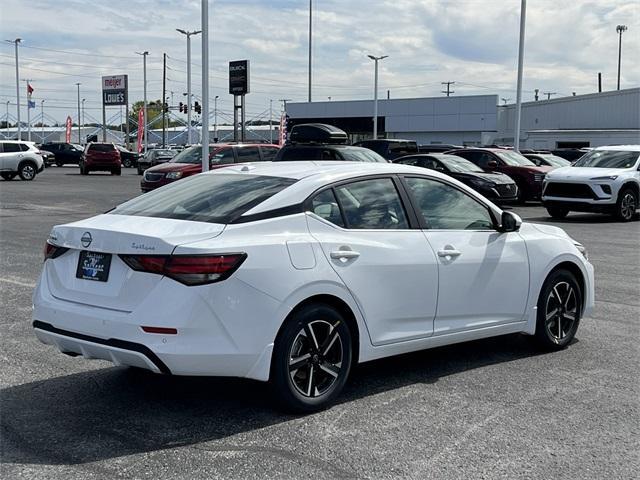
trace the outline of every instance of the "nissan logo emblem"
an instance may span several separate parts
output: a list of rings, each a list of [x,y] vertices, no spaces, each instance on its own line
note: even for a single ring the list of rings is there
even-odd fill
[[[92,237],[90,233],[91,232],[84,232],[80,240],[81,240],[81,242],[82,246],[86,248],[89,247],[92,242]]]

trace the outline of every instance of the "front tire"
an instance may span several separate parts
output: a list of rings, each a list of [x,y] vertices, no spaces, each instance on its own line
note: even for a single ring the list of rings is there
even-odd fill
[[[565,218],[568,214],[570,210],[559,207],[546,207],[547,213],[548,211],[549,216],[555,219],[561,219]]]
[[[18,173],[21,179],[25,181],[31,181],[35,179],[37,172],[37,166],[32,161],[28,161],[23,163],[19,166]]]
[[[276,341],[272,359],[271,374],[271,385],[274,396],[279,404],[287,410],[302,413],[308,413],[320,410],[330,405],[341,392],[349,375],[353,356],[351,334],[348,326],[341,314],[330,306],[322,304],[311,304],[295,312],[286,322]]]
[[[630,188],[623,188],[618,195],[618,200],[616,203],[615,215],[620,221],[627,222],[633,220],[636,210],[638,207],[638,196],[636,192]]]
[[[564,348],[573,340],[578,328],[582,311],[582,293],[575,277],[572,273],[566,270],[558,270],[551,273],[544,283],[537,303],[537,320],[535,337],[542,348],[549,350],[559,350]]]

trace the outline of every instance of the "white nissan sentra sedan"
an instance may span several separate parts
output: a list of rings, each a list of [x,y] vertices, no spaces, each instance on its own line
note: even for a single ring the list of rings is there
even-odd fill
[[[565,347],[574,338],[581,316],[589,314],[594,304],[594,274],[583,247],[557,227],[523,223],[514,213],[503,211],[458,181],[434,171],[398,164],[366,164],[346,162],[290,162],[232,166],[192,177],[128,201],[105,214],[53,228],[46,243],[44,268],[33,297],[33,324],[37,338],[67,354],[100,359],[166,374],[246,377],[270,382],[277,397],[289,410],[312,411],[329,405],[341,391],[351,369],[356,363],[427,348],[515,332],[533,335],[547,350]]]

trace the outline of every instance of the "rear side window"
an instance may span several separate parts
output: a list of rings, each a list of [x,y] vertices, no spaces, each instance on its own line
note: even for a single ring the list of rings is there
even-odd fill
[[[26,144],[19,144],[20,150],[23,151],[29,151],[30,147]]]
[[[260,156],[258,147],[236,147],[236,153],[238,158],[238,162],[244,163],[245,162],[258,162],[262,160]]]
[[[320,160],[320,155],[321,149],[316,148],[294,147],[289,148],[285,147],[280,151],[279,161],[287,161],[310,160]]]
[[[111,152],[115,150],[115,148],[113,144],[107,144],[95,143],[89,145],[89,151],[102,152]]]
[[[312,200],[312,211],[320,217],[334,224],[344,228],[345,227],[341,212],[334,193],[332,189],[328,189],[315,196]]]
[[[402,156],[417,153],[419,151],[416,143],[410,142],[390,142],[389,147],[389,154],[392,158],[396,158]]]
[[[275,147],[271,147],[265,146],[266,147],[261,147],[262,156],[264,161],[273,161],[275,158],[277,154],[279,149]]]
[[[409,229],[407,218],[400,197],[392,180],[388,178],[379,178],[370,180],[364,180],[336,187],[335,192],[344,212],[347,228],[354,229]]]
[[[4,143],[2,144],[3,152],[4,152],[8,153],[17,152],[21,151],[20,146],[19,144],[15,143]]]
[[[165,218],[225,224],[233,221],[249,210],[296,182],[295,179],[265,176],[238,174],[209,174],[191,177],[137,197],[117,207],[109,213],[113,214]]]
[[[215,153],[211,158],[211,163],[220,165],[225,164],[230,164],[234,163],[235,158],[234,157],[234,153],[232,148],[224,148]]]

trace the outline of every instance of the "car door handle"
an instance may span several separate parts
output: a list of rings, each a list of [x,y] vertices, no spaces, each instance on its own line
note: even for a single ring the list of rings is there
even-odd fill
[[[330,255],[332,259],[338,259],[342,260],[342,259],[346,260],[356,258],[360,256],[360,253],[352,250],[339,250],[335,251],[331,251]]]
[[[446,248],[444,249],[438,250],[437,254],[438,254],[439,257],[456,257],[461,255],[461,253],[459,250]]]

